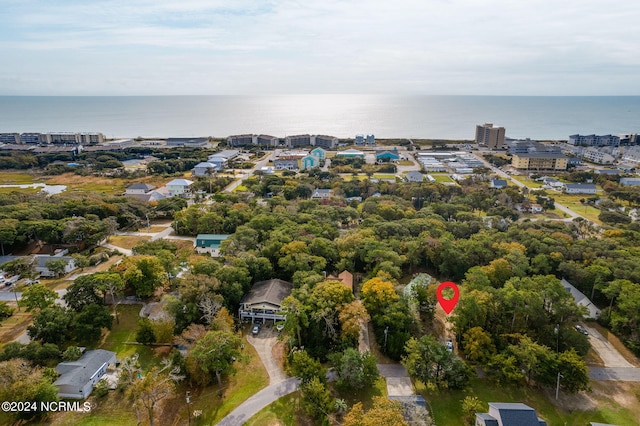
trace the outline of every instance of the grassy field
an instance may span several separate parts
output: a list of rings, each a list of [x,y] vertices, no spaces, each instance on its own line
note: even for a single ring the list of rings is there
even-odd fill
[[[416,387],[419,393],[424,396],[431,408],[432,417],[437,425],[463,425],[462,401],[467,395],[476,396],[484,403],[484,409],[488,409],[488,402],[522,402],[536,409],[538,415],[546,420],[550,426],[575,425],[587,424],[591,422],[600,422],[624,425],[637,425],[638,413],[608,398],[607,391],[600,392],[595,398],[598,406],[586,402],[594,396],[585,397],[581,395],[575,396],[562,395],[561,402],[562,406],[572,408],[566,410],[555,405],[551,402],[553,397],[550,390],[547,395],[541,391],[530,388],[518,388],[510,386],[500,386],[483,379],[473,379],[470,388],[464,391],[443,390],[439,391],[427,391],[422,384],[418,383]],[[599,382],[593,385],[601,388]]]
[[[149,241],[151,237],[143,236],[127,236],[120,235],[114,236],[109,237],[109,243],[113,245],[127,249],[131,249],[142,242]]]
[[[269,381],[268,375],[254,348],[248,342],[244,336],[243,340],[244,346],[243,352],[248,358],[248,364],[240,364],[236,366],[237,370],[236,374],[223,383],[223,389],[221,398],[218,394],[218,388],[217,384],[205,388],[201,394],[193,396],[192,410],[202,410],[203,414],[199,420],[200,424],[215,424],[228,414],[240,404],[260,390],[268,385]]]
[[[526,176],[522,175],[511,175],[512,178],[518,181],[531,188],[540,188],[544,185],[543,184],[542,182],[538,182]]]
[[[118,359],[122,359],[137,352],[139,355],[139,360],[143,369],[148,369],[154,362],[159,361],[153,348],[141,345],[131,345],[123,343],[125,342],[136,342],[135,336],[138,322],[140,317],[139,315],[142,305],[136,304],[131,305],[118,305],[119,323],[114,322],[111,330],[104,338],[99,348],[116,352]]]
[[[131,182],[118,178],[88,176],[83,176],[81,177],[72,173],[66,173],[49,178],[46,183],[52,185],[66,185],[69,192],[92,192],[110,194],[114,194],[123,193],[125,188]]]
[[[449,176],[448,174],[442,173],[429,173],[436,181],[437,182],[441,183],[446,182],[454,182]]]
[[[588,198],[588,195],[582,194],[570,195],[557,193],[552,195],[556,202],[572,210],[578,214],[598,224],[602,224],[598,217],[600,213],[600,210],[590,205],[580,203],[580,199]]]
[[[25,308],[21,308],[20,313],[16,310],[12,316],[4,320],[0,324],[0,346],[12,341],[22,334],[31,323],[32,319],[32,313],[25,311]],[[15,308],[16,306],[15,302],[9,304]]]
[[[41,189],[40,187],[30,187],[26,188],[14,187],[0,187],[0,194],[10,194],[14,192],[17,192],[23,194],[34,194],[38,193]]]
[[[29,184],[34,183],[33,177],[31,174],[19,172],[1,171],[0,174],[0,183],[5,184]]]
[[[262,426],[266,425],[281,426],[295,426],[304,423],[298,413],[300,410],[300,400],[301,396],[299,391],[281,398],[266,407],[248,420],[244,426]]]
[[[152,225],[151,227],[147,227],[141,228],[138,231],[142,233],[156,233],[164,231],[169,225],[165,226],[157,225]]]

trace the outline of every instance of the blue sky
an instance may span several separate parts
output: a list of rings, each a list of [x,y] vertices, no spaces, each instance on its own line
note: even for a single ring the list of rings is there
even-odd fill
[[[4,62],[0,70],[0,95],[164,95],[319,93],[533,95],[640,95],[638,68],[640,64],[640,3],[616,0],[321,0],[275,0],[269,1],[251,0],[0,0],[0,51]]]

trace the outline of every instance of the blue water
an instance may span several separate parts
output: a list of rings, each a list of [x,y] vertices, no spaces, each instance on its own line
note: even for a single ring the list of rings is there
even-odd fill
[[[232,134],[261,133],[281,137],[301,133],[326,134],[344,138],[360,133],[373,133],[379,138],[403,137],[410,138],[474,139],[475,125],[486,122],[505,127],[507,137],[541,139],[567,139],[570,134],[616,134],[640,132],[640,97],[529,97],[475,96],[389,96],[367,95],[283,95],[279,96],[175,96],[141,97],[0,97],[0,132],[103,132],[107,138],[141,137],[179,137],[202,136],[225,137]]]

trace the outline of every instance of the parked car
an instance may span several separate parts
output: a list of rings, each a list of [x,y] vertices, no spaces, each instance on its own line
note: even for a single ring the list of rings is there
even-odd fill
[[[453,343],[451,339],[447,339],[446,342],[446,347],[449,352],[453,352]]]
[[[27,279],[24,284],[27,285],[39,284],[41,282],[37,279]]]
[[[580,325],[576,325],[575,328],[576,330],[585,335],[587,335],[589,334],[587,330],[583,327]]]
[[[6,280],[4,284],[6,285],[4,286],[9,286],[17,282],[20,278],[18,275],[16,275]]]
[[[252,334],[255,335],[259,334],[260,330],[260,325],[254,325],[253,329],[252,330]]]

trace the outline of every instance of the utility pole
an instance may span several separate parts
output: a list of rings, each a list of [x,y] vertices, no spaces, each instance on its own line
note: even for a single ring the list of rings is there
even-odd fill
[[[186,391],[186,402],[188,405],[188,424],[191,425],[191,411],[190,406],[191,402],[190,399],[190,391]]]
[[[559,392],[560,378],[563,377],[560,372],[558,372],[557,379],[557,384],[555,398],[557,401],[559,394]]]

